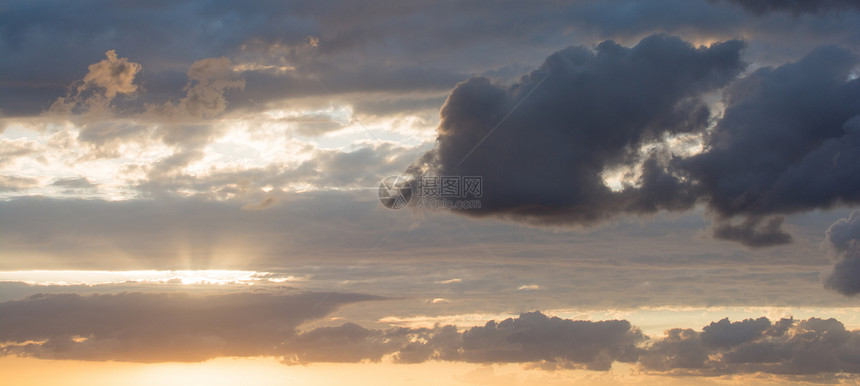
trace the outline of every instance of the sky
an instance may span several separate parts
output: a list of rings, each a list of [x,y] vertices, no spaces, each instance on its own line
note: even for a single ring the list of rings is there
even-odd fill
[[[860,382],[860,89],[860,4],[855,1],[706,0],[473,2],[257,1],[10,1],[0,2],[0,375],[17,385],[205,384],[605,384],[855,384]]]

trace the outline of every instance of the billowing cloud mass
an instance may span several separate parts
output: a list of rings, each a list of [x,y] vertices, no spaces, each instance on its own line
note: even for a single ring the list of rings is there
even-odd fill
[[[824,279],[826,287],[847,295],[855,295],[860,293],[860,212],[854,210],[848,218],[843,218],[834,223],[827,229],[825,243],[830,248],[836,259],[836,263]]]
[[[596,46],[596,53],[582,47],[572,47],[551,55],[540,68],[509,87],[496,85],[481,77],[468,80],[455,87],[443,108],[436,147],[409,169],[412,174],[483,175],[484,191],[481,210],[462,210],[462,214],[498,216],[536,223],[592,223],[620,213],[650,213],[661,210],[686,210],[703,201],[715,215],[714,236],[754,247],[788,243],[792,239],[782,228],[781,215],[860,202],[857,156],[860,152],[860,80],[850,74],[859,61],[850,51],[832,46],[819,48],[797,62],[775,68],[765,67],[730,84],[745,66],[740,60],[741,42],[731,41],[697,49],[675,37],[653,36],[628,49],[608,41]],[[707,93],[728,85],[723,97],[724,114],[717,116],[701,101]],[[612,189],[606,181],[607,173],[621,173],[621,186]],[[702,150],[697,151],[687,142],[701,134]]]
[[[298,331],[298,325],[327,315],[343,304],[378,299],[367,295],[314,293],[282,295],[240,293],[225,295],[194,296],[181,293],[122,293],[111,295],[40,294],[0,304],[0,346],[3,354],[59,359],[110,360],[142,362],[163,361],[200,361],[220,356],[277,356],[286,364],[305,364],[319,362],[377,362],[390,355],[395,363],[419,363],[432,360],[477,363],[520,363],[547,369],[574,368],[607,371],[614,362],[635,363],[644,371],[708,376],[760,372],[776,374],[860,373],[860,332],[848,331],[837,319],[780,320],[775,323],[764,317],[734,322],[724,319],[697,330],[672,328],[662,337],[649,337],[625,320],[589,321],[564,319],[533,312],[463,330],[452,325],[418,328],[369,329],[350,322],[335,326]]]
[[[860,203],[860,181],[850,177],[860,171],[860,106],[860,80],[850,76],[853,67],[858,64],[857,57],[849,51],[831,46],[815,50],[799,61],[774,68],[761,68],[733,85],[727,91],[724,100],[727,105],[724,116],[707,136],[706,152],[678,161],[679,166],[700,184],[702,194],[709,206],[722,216],[747,215],[759,216],[777,213],[792,213],[842,204]]]
[[[812,318],[801,321],[785,318],[774,323],[763,317],[736,322],[724,319],[706,326],[700,331],[689,329],[671,329],[665,337],[655,340],[639,359],[645,369],[681,374],[703,374],[714,375],[761,372],[775,374],[807,375],[824,372],[839,373],[860,373],[860,332],[847,330],[839,320]]]
[[[521,81],[509,87],[497,85],[484,78],[473,78],[457,85],[442,108],[437,146],[411,171],[443,175],[483,176],[484,193],[480,211],[463,211],[469,214],[494,214],[538,223],[595,222],[623,212],[641,213],[667,209],[689,209],[695,203],[690,184],[674,177],[669,166],[670,154],[658,149],[640,154],[642,146],[660,143],[668,136],[700,132],[708,126],[711,112],[702,99],[703,95],[728,84],[745,66],[740,57],[743,42],[730,41],[698,49],[676,37],[650,36],[631,49],[609,41],[601,43],[594,52],[585,47],[571,47],[551,55],[539,69],[523,77]],[[613,168],[634,168],[640,161],[645,163],[629,173],[642,172],[638,178],[630,178],[622,191],[614,192],[605,184],[602,173]]]

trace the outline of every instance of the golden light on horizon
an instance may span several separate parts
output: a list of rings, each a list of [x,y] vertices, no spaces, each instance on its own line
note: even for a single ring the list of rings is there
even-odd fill
[[[233,284],[252,285],[263,282],[281,283],[289,281],[298,281],[303,279],[296,276],[244,270],[139,270],[117,271],[100,270],[96,271],[70,270],[34,270],[30,271],[0,271],[0,281],[20,282],[35,285],[88,285],[134,283],[169,284],[198,285],[222,285]]]

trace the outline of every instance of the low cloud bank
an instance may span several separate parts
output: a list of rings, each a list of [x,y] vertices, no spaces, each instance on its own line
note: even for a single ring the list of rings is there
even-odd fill
[[[661,336],[648,337],[626,320],[590,321],[563,319],[534,312],[462,330],[453,325],[418,328],[368,329],[352,322],[300,331],[298,325],[326,316],[340,306],[356,302],[382,299],[361,294],[313,293],[282,295],[247,293],[199,296],[184,294],[126,293],[111,295],[42,294],[0,304],[0,346],[3,354],[55,359],[112,360],[142,362],[199,361],[222,356],[277,356],[286,364],[305,364],[319,362],[378,362],[387,357],[397,363],[419,363],[433,360],[478,363],[521,363],[544,369],[568,369],[609,370],[614,362],[632,363],[645,372],[712,376],[758,372],[785,375],[860,373],[860,331],[848,331],[838,319],[770,320],[764,317],[734,322],[725,319],[705,325],[701,330],[673,328]]]

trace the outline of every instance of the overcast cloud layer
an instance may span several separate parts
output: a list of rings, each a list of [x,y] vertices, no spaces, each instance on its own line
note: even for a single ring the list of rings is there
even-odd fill
[[[783,382],[813,375],[819,380],[858,379],[860,358],[856,296],[860,291],[860,101],[860,7],[856,1],[639,0],[519,1],[286,2],[244,1],[241,6],[206,0],[138,2],[14,0],[0,4],[0,314],[0,353],[34,358],[142,362],[197,362],[219,357],[276,357],[286,365],[338,362],[521,364],[527,369],[608,371],[616,363],[650,375],[726,376],[761,373]],[[481,208],[442,210],[384,208],[376,198],[380,179],[393,175],[482,177]],[[220,283],[170,281],[40,282],[36,270],[60,270],[56,277],[103,277],[108,270],[159,276],[171,271],[220,270],[244,279]],[[706,309],[712,323],[698,328],[670,318],[677,309]],[[741,318],[722,319],[731,307],[746,310]],[[652,320],[635,319],[634,312],[648,313]],[[604,316],[561,318],[585,312]]]

